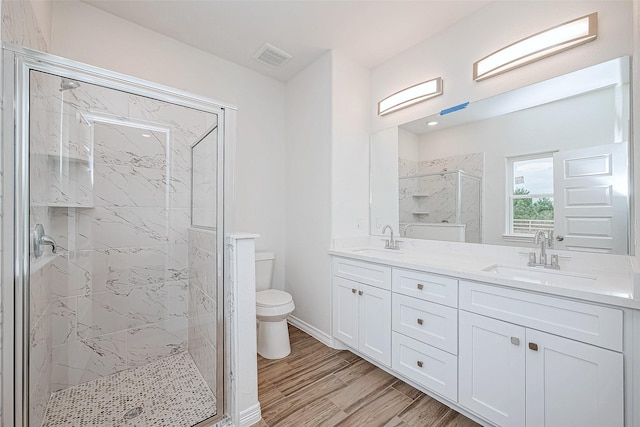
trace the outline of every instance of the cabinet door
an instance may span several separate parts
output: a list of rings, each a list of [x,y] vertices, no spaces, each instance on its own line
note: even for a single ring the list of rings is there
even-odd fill
[[[523,426],[525,422],[525,328],[468,312],[459,311],[459,403],[501,427],[516,426]]]
[[[362,293],[359,297],[359,350],[363,353],[382,363],[387,366],[391,366],[391,292],[389,291],[366,285],[360,283],[360,288]]]
[[[358,348],[358,305],[359,301],[358,292],[360,284],[349,280],[334,276],[333,279],[333,335],[342,342],[356,349]]]
[[[623,426],[623,354],[537,331],[528,329],[527,333],[526,367],[527,425],[553,427]]]

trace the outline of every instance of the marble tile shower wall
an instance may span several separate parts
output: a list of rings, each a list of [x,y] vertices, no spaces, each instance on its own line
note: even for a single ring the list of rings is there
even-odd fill
[[[189,322],[188,349],[195,363],[210,389],[216,393],[216,344],[217,332],[216,328],[217,310],[217,280],[216,261],[217,257],[216,232],[203,229],[189,228]]]
[[[52,316],[56,302],[51,300],[49,279],[56,256],[47,251],[47,254],[37,259],[31,253],[30,264],[30,394],[30,425],[41,425],[52,390],[51,382],[53,334],[58,331],[52,324]],[[45,95],[56,90],[55,83],[45,75],[36,72],[30,78],[30,110],[31,114],[30,129],[32,148],[30,152],[30,196],[31,200],[30,223],[31,229],[37,223],[42,223],[46,230],[51,230],[47,204],[47,197],[49,182],[47,174],[49,165],[48,157],[45,148],[55,127],[54,116],[60,117],[60,105]]]
[[[52,365],[51,361],[53,333],[55,329],[51,322],[53,308],[49,299],[48,278],[54,256],[44,256],[36,262],[32,262],[30,277],[31,292],[30,331],[30,343],[31,347],[30,358],[30,425],[40,426],[44,417],[47,404],[52,392],[51,381]]]
[[[469,154],[423,161],[418,161],[411,159],[399,159],[399,189],[400,223],[438,223],[445,222],[452,223],[456,222],[456,197],[459,185],[456,173],[426,176],[421,175],[450,171],[461,170],[482,178],[484,167],[484,153]],[[465,203],[466,212],[463,216],[467,218],[474,218],[479,216],[479,204]],[[471,194],[467,190],[464,195]]]
[[[10,42],[16,45],[47,52],[49,40],[44,37],[30,1],[4,1],[2,4],[2,20],[1,31],[2,41]]]
[[[218,168],[211,166],[217,164],[217,157],[218,141],[217,132],[213,131],[197,144],[193,147],[192,202],[192,225],[199,227],[215,228],[217,216],[217,176]]]
[[[70,114],[70,128],[48,132],[46,140],[57,142],[46,147],[49,158],[63,158],[69,166],[66,170],[90,168],[93,181],[88,192],[78,190],[79,173],[65,175],[50,167],[48,173],[61,178],[47,180],[51,185],[46,189],[49,232],[57,241],[61,250],[46,272],[49,298],[51,361],[51,390],[55,391],[150,362],[187,350],[188,322],[188,267],[187,232],[190,222],[190,145],[215,123],[215,116],[157,101],[82,83],[79,89],[49,92],[53,103],[63,105],[63,116]],[[86,131],[73,131],[73,122],[79,127],[78,113],[91,123],[90,156],[84,152]]]

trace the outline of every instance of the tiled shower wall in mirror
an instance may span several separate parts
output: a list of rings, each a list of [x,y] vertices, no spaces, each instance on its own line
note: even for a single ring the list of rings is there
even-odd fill
[[[401,232],[407,224],[455,224],[459,221],[465,226],[464,242],[481,243],[481,179],[484,175],[484,153],[472,153],[463,155],[424,160],[400,157],[398,161],[399,181],[399,216]],[[401,139],[400,143],[408,143]],[[458,170],[465,174],[457,174]],[[416,237],[407,234],[406,237]]]

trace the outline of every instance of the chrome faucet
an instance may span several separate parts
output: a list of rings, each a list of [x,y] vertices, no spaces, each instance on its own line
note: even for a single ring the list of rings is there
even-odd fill
[[[547,236],[543,230],[538,230],[534,236],[534,244],[540,244],[541,251],[540,254],[539,263],[543,265],[547,264],[547,253],[546,255]]]
[[[528,266],[536,267],[541,266],[545,268],[560,269],[558,259],[558,255],[554,254],[551,255],[551,262],[548,263],[547,249],[551,249],[553,246],[553,231],[549,230],[546,234],[544,230],[538,230],[534,236],[534,244],[540,244],[540,253],[538,262],[536,262],[536,255],[534,252],[530,252]]]
[[[402,241],[396,240],[394,238],[394,233],[392,228],[391,225],[385,225],[382,230],[382,234],[384,234],[388,228],[390,232],[390,239],[382,239],[385,240],[385,249],[389,249],[398,250],[399,248],[399,243]]]

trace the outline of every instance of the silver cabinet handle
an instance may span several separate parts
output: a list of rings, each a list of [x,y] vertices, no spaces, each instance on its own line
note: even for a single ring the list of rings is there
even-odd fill
[[[417,321],[417,322],[419,325],[423,325],[423,321],[424,323],[423,319],[418,318]]]
[[[511,337],[511,343],[517,346],[521,345],[520,344],[520,339],[516,337]]]
[[[423,367],[423,362],[421,361],[417,361],[417,366],[421,368]]]
[[[560,235],[559,235],[555,237],[555,240],[558,241],[562,241],[564,240],[564,236]]]

